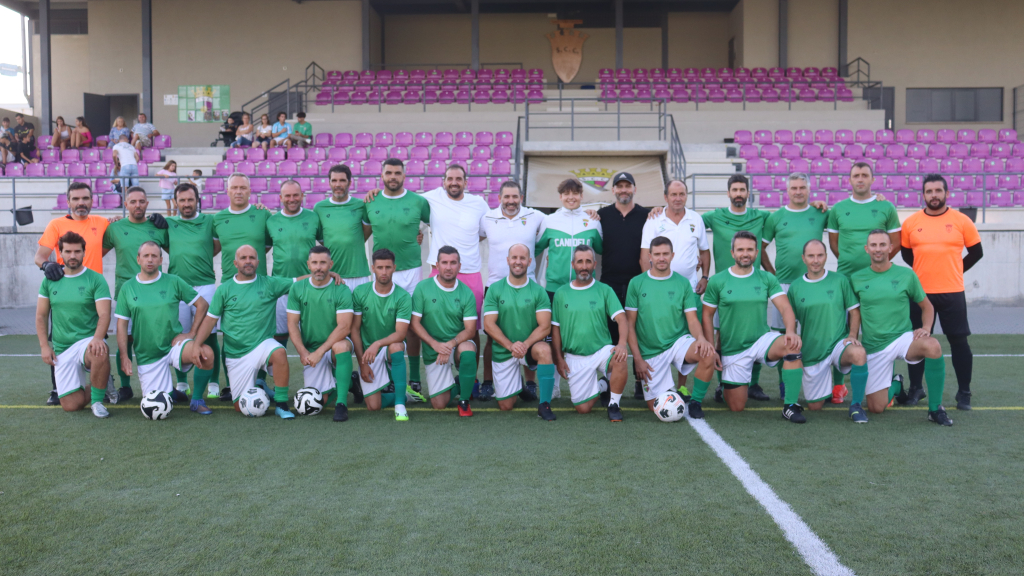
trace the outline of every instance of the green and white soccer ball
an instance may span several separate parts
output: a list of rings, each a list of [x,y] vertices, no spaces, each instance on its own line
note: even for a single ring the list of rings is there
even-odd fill
[[[320,413],[324,406],[324,398],[320,391],[314,388],[308,387],[297,390],[294,400],[294,404],[297,414],[304,416],[312,416]]]
[[[655,399],[653,408],[655,413],[660,420],[664,422],[674,422],[683,419],[686,415],[687,409],[686,404],[678,393],[674,391],[669,391],[660,395]]]
[[[251,417],[262,417],[266,412],[270,405],[270,400],[265,391],[261,389],[253,387],[248,389],[243,392],[239,399],[239,408],[242,414]]]
[[[170,395],[162,391],[152,391],[143,396],[140,402],[140,408],[142,413],[147,419],[154,420],[161,420],[166,419],[173,407]]]

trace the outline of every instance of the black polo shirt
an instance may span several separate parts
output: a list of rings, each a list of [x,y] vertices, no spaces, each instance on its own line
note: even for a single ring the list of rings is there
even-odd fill
[[[642,273],[639,263],[643,228],[647,220],[650,209],[635,204],[632,210],[625,217],[613,204],[598,210],[603,233],[602,242],[603,248],[601,281],[607,284],[625,286],[634,277]]]

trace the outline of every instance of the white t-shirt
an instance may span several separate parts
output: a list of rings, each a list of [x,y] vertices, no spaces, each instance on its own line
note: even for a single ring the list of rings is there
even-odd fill
[[[459,251],[461,263],[461,273],[467,274],[480,272],[482,265],[480,251],[481,219],[490,209],[488,205],[482,198],[466,193],[460,201],[453,201],[442,187],[422,193],[423,198],[427,200],[430,206],[431,247],[428,256],[428,264],[436,265],[438,249],[446,245],[453,246]]]
[[[488,286],[508,276],[509,270],[507,259],[508,249],[515,244],[523,244],[529,248],[531,260],[527,273],[529,278],[536,280],[535,272],[536,264],[534,249],[545,215],[531,208],[522,207],[514,218],[507,218],[499,207],[487,212],[481,220],[480,235],[487,238],[489,249],[489,270],[485,285]]]
[[[136,149],[129,142],[119,142],[113,146],[112,151],[118,155],[119,161],[122,167],[129,165],[137,165],[136,154]]]
[[[677,224],[668,217],[666,209],[661,215],[646,222],[643,229],[641,243],[641,248],[650,249],[651,241],[658,236],[664,236],[672,242],[674,257],[671,263],[671,269],[690,280],[691,287],[695,286],[701,275],[699,269],[699,251],[709,249],[705,226],[701,216],[691,209],[687,209],[683,217]]]

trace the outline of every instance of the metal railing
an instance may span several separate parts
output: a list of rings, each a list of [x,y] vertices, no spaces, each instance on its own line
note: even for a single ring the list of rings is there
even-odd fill
[[[623,103],[616,101],[614,110],[609,111],[607,103],[602,102],[597,98],[562,98],[547,100],[541,103],[526,103],[524,138],[528,142],[531,138],[530,130],[569,130],[571,141],[576,141],[576,131],[597,130],[615,130],[615,141],[622,141],[622,130],[656,130],[656,140],[664,140],[668,128],[665,118],[667,114],[667,102],[662,101],[647,103],[650,110],[636,111],[633,107],[623,111]],[[536,126],[537,118],[549,119],[568,116],[568,127],[562,121],[558,125],[546,126]],[[636,117],[649,118],[653,117],[656,121],[651,124],[623,125],[623,117],[632,118]],[[589,122],[599,118],[614,117],[614,124],[606,124],[596,125],[576,122],[578,116]],[[531,107],[542,105],[549,106],[558,105],[558,110],[547,109],[540,111],[531,111]],[[595,108],[585,107],[581,110],[576,109],[578,102],[598,106]],[[604,110],[599,109],[603,104]]]
[[[387,63],[380,66],[379,69],[384,70],[394,69],[401,70],[403,69],[408,70],[414,69],[419,70],[439,70],[460,67],[467,69],[471,67],[471,63],[459,62],[455,63],[409,63],[391,64]],[[489,62],[487,63],[480,63],[480,69],[496,69],[500,68],[513,69],[524,69],[524,64],[521,62]]]

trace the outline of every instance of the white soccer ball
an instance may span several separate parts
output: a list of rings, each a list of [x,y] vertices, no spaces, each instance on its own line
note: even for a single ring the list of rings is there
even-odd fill
[[[261,389],[253,387],[244,391],[240,397],[238,402],[241,413],[250,417],[262,417],[268,409],[270,405],[270,400],[266,393]]]
[[[294,400],[294,404],[297,414],[305,416],[312,416],[320,413],[324,406],[324,398],[320,391],[314,388],[308,387],[297,390]]]
[[[664,422],[673,422],[681,420],[686,416],[687,410],[686,404],[678,393],[674,391],[669,391],[660,395],[655,399],[653,407],[655,413],[660,420]]]
[[[146,394],[140,401],[140,407],[141,411],[146,418],[152,420],[161,420],[166,419],[173,407],[169,394],[162,391],[153,391]]]

